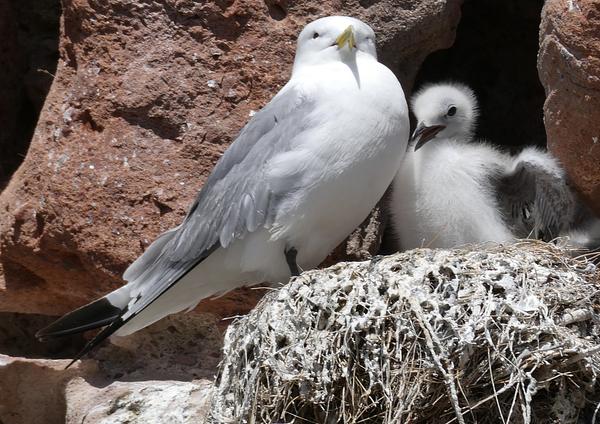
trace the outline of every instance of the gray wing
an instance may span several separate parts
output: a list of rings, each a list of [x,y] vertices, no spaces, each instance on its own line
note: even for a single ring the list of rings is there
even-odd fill
[[[123,317],[125,321],[141,311],[172,286],[188,272],[220,246],[227,247],[231,241],[270,223],[275,209],[274,204],[277,200],[265,178],[265,165],[271,158],[292,148],[294,139],[308,128],[310,119],[305,119],[313,109],[313,103],[291,87],[277,96],[253,117],[217,163],[180,226],[162,234],[124,274],[127,279],[135,282],[131,294],[133,299]]]
[[[309,127],[307,116],[313,109],[313,103],[293,89],[289,89],[279,95],[257,113],[241,132],[238,137],[217,163],[176,234],[169,248],[169,256],[172,261],[188,260],[200,257],[216,244],[226,247],[234,240],[272,221],[274,197],[271,188],[265,178],[266,171],[265,164],[276,155],[289,151],[298,135]]]
[[[558,236],[564,230],[572,226],[576,211],[576,199],[565,179],[539,165],[526,161],[522,161],[517,164],[513,172],[500,176],[496,185],[498,204],[507,224],[518,238],[526,238],[531,237],[549,241]]]

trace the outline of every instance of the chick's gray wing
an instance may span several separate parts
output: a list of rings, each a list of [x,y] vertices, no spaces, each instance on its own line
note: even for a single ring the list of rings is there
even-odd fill
[[[575,199],[565,179],[539,165],[525,161],[521,161],[516,166],[513,172],[500,176],[497,184],[498,202],[507,223],[515,235],[520,238],[531,237],[549,241],[558,236],[565,227],[572,221],[575,209]]]
[[[512,172],[500,174],[496,181],[496,193],[498,205],[505,222],[513,234],[518,238],[526,238],[530,236],[533,230],[533,223],[532,210],[535,200],[536,191],[535,184],[535,174],[529,172],[528,168],[521,163],[515,167]]]

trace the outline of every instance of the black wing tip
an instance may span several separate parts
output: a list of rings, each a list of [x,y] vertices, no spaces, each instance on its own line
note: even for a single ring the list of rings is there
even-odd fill
[[[65,368],[65,370],[72,366],[73,364],[91,351],[102,342],[105,340],[118,330],[125,322],[119,317],[109,325],[103,328],[99,333],[95,335],[93,339],[88,342],[77,354]]]
[[[79,333],[111,324],[121,316],[123,312],[121,309],[113,305],[106,298],[102,298],[81,307],[69,313],[58,319],[46,327],[38,331],[35,336],[39,341],[43,342],[53,338],[61,337]]]
[[[64,371],[65,371],[71,367],[76,361],[80,359],[81,358],[75,357],[77,358],[72,359],[66,367],[65,365]]]
[[[50,340],[52,338],[50,337],[49,337],[45,331],[47,328],[46,326],[45,328],[38,330],[35,334],[35,338],[40,342],[46,342]]]

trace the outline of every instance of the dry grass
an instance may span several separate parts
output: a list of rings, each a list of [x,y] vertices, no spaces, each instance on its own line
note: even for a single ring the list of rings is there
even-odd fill
[[[367,262],[339,264],[325,270],[307,272],[283,288],[265,297],[254,311],[231,326],[225,339],[225,355],[215,389],[212,410],[212,422],[287,423],[560,423],[592,422],[600,397],[600,363],[599,286],[597,269],[585,257],[569,258],[562,249],[540,242],[524,242],[508,246],[481,246],[460,250],[416,250]]]

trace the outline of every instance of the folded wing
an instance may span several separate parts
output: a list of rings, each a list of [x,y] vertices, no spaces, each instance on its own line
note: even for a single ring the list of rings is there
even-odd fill
[[[75,360],[83,355],[150,305],[216,249],[229,246],[233,240],[270,223],[276,210],[277,196],[273,196],[268,183],[265,178],[267,162],[277,155],[290,151],[299,137],[309,126],[309,116],[313,110],[313,102],[288,84],[277,96],[251,119],[214,168],[181,225],[162,234],[124,273],[124,277],[129,283],[114,292],[67,315],[39,332],[37,337],[44,338],[64,335],[99,327],[106,326],[84,349]]]

